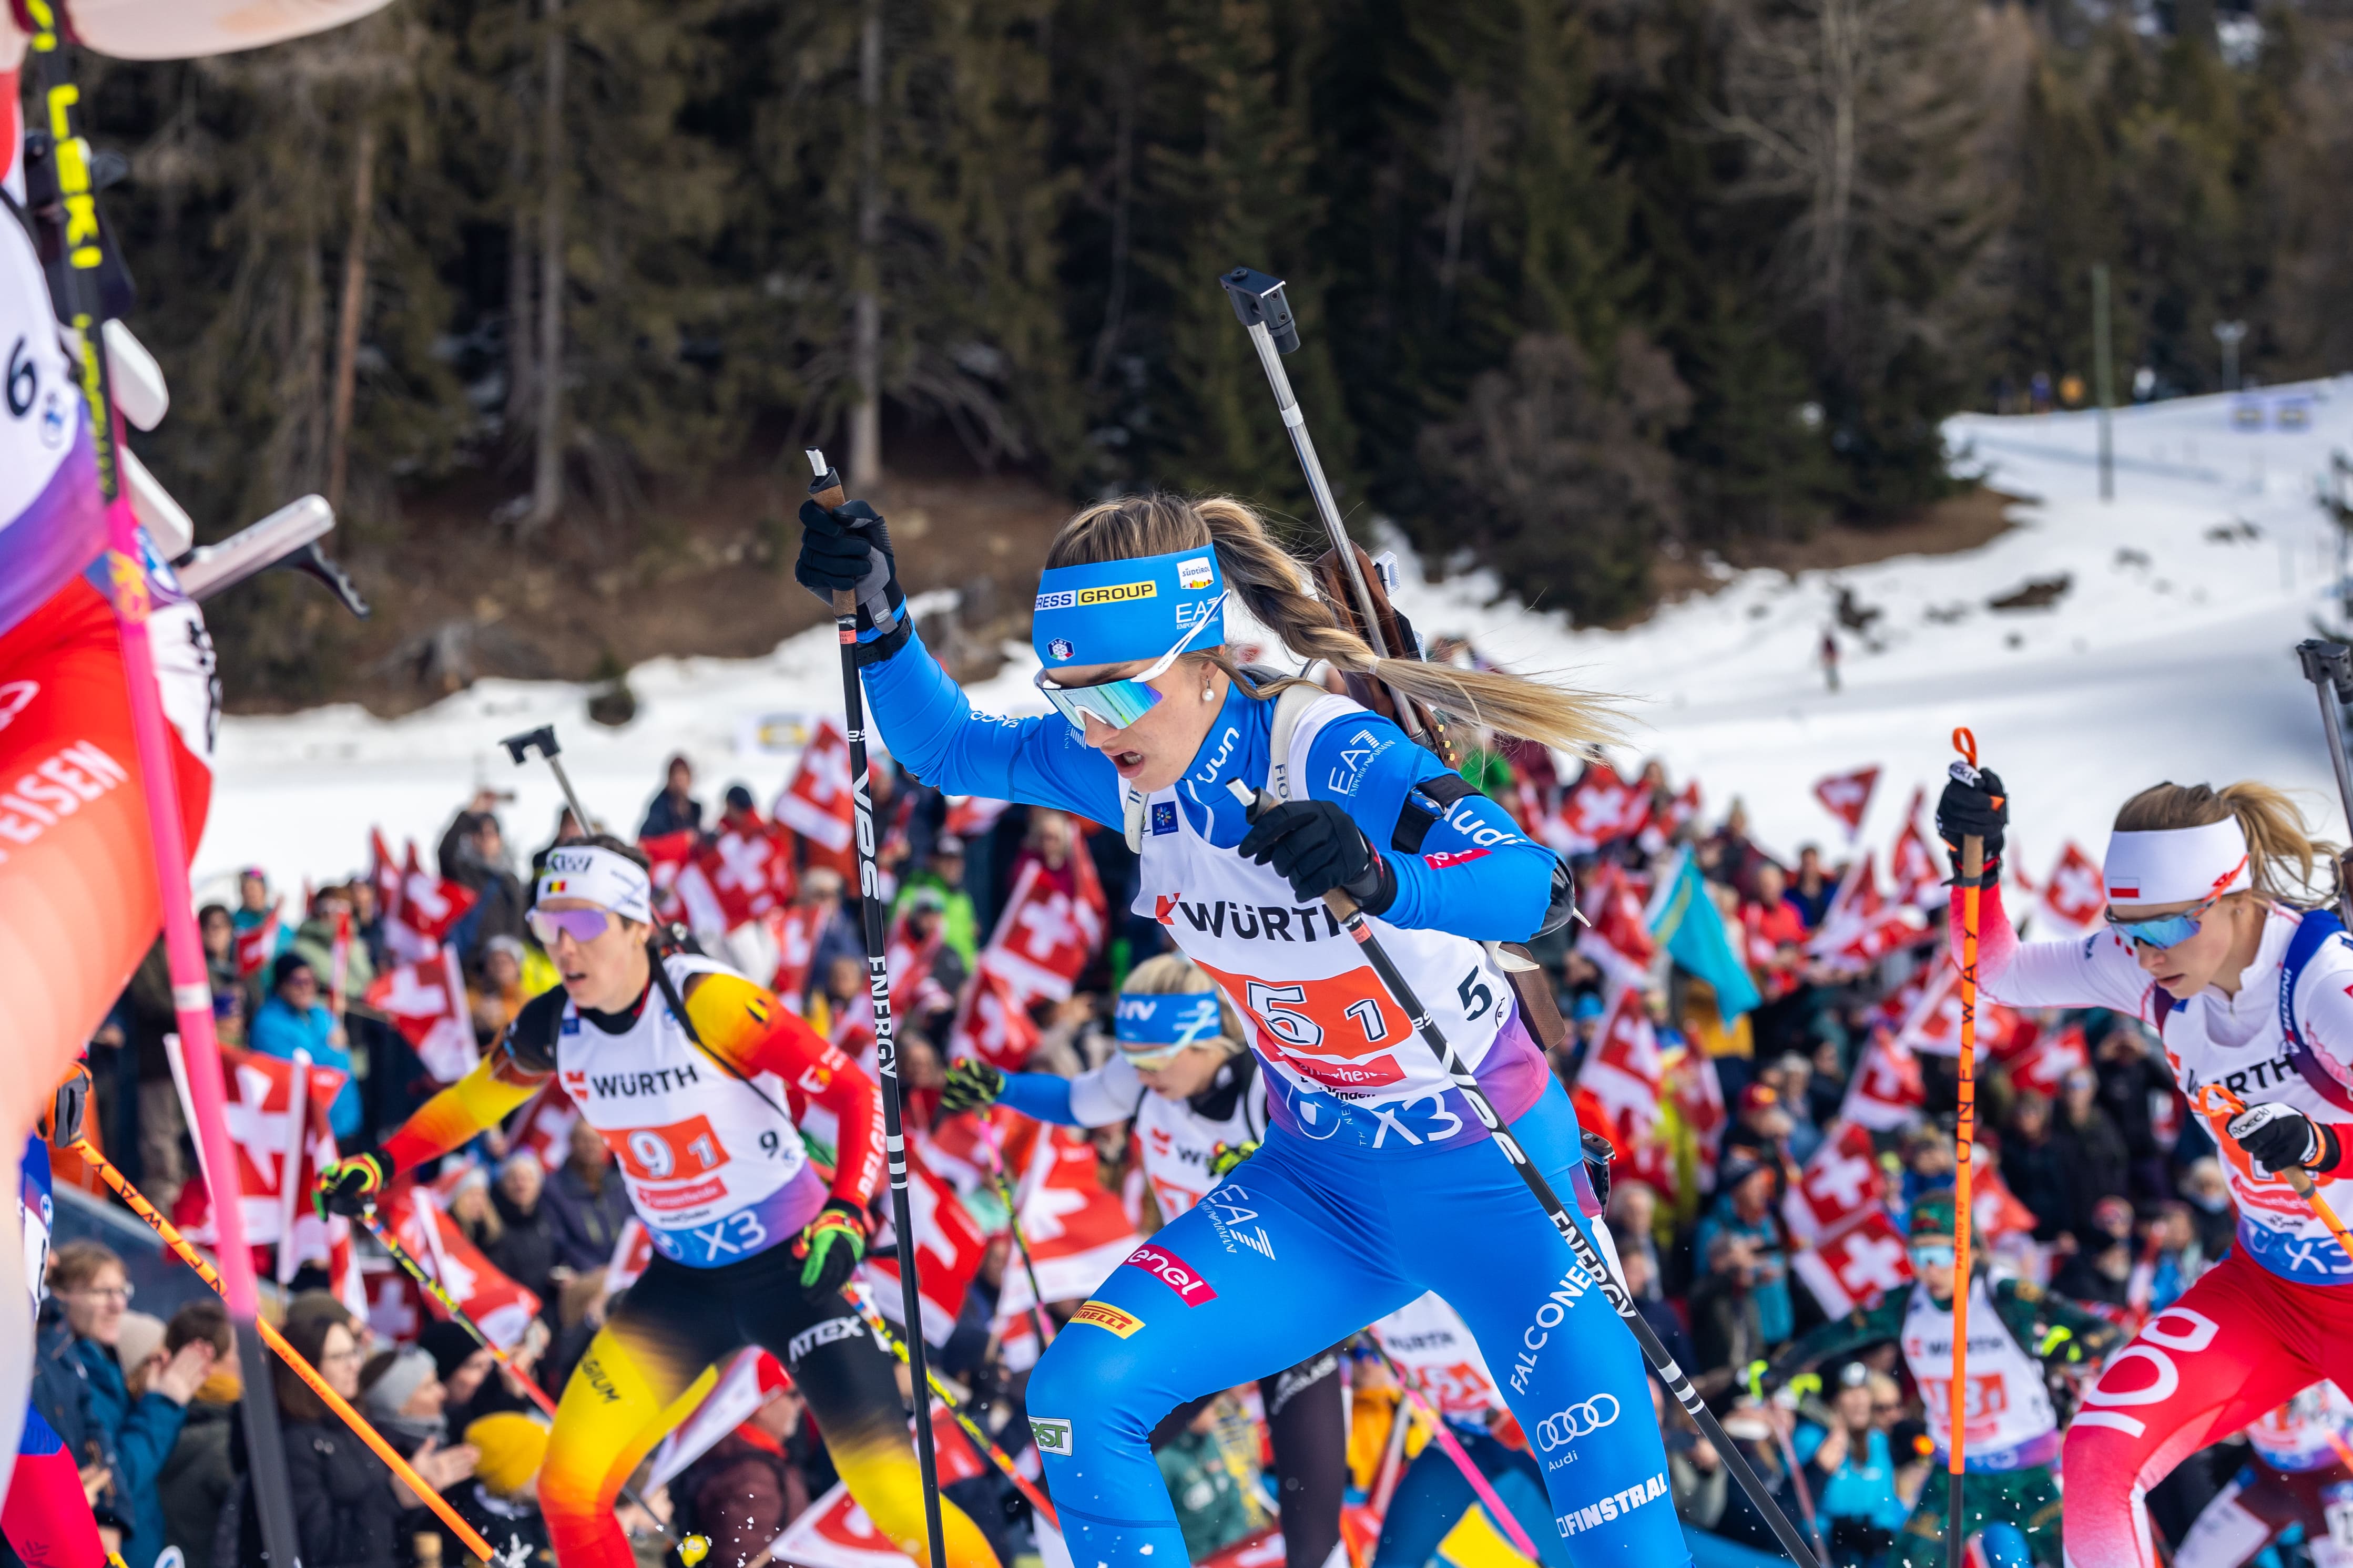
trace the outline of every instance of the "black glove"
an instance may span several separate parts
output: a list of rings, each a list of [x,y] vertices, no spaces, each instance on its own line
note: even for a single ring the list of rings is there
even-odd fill
[[[940,1094],[940,1110],[950,1114],[980,1109],[994,1104],[1004,1091],[1005,1076],[999,1069],[976,1058],[957,1061],[948,1068]]]
[[[323,1221],[329,1212],[356,1218],[373,1205],[395,1173],[394,1161],[381,1153],[370,1153],[340,1160],[319,1172],[313,1196],[314,1210]]]
[[[2333,1130],[2279,1102],[2255,1105],[2232,1117],[2225,1128],[2230,1137],[2267,1170],[2276,1173],[2297,1165],[2323,1173],[2334,1170],[2341,1155],[2341,1144]]]
[[[812,499],[803,502],[799,514],[804,531],[794,577],[830,606],[834,592],[850,590],[859,595],[860,663],[889,658],[906,639],[908,623],[902,613],[904,596],[895,574],[895,559],[884,520],[864,500],[852,500],[828,511]]]
[[[1367,915],[1378,915],[1392,904],[1398,889],[1394,869],[1342,807],[1330,800],[1284,802],[1261,811],[1238,847],[1241,858],[1271,867],[1290,882],[1294,897],[1303,902],[1317,900],[1334,888],[1346,891]]]
[[[862,1209],[846,1199],[829,1198],[802,1235],[804,1267],[799,1279],[807,1296],[813,1300],[825,1300],[837,1297],[863,1257],[866,1245],[866,1217]]]
[[[1981,837],[1985,868],[1989,871],[1998,865],[2004,843],[2004,828],[2009,816],[2006,791],[1999,777],[1990,769],[1980,769],[1975,785],[1955,778],[1948,779],[1936,807],[1936,825],[1938,836],[1950,854],[1957,876],[1959,871],[1963,838],[1972,835]]]

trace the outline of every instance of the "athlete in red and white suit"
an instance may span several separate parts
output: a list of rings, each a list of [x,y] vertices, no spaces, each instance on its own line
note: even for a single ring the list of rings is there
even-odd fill
[[[2279,826],[2294,810],[2263,785],[2217,791],[2164,785],[2127,805],[2124,821],[2162,790],[2179,816],[2214,820],[2177,830],[2116,832],[2105,862],[2110,926],[2084,938],[2019,944],[1995,886],[1981,894],[1978,983],[1987,998],[2022,1007],[2101,1007],[2137,1018],[2158,1032],[2176,1080],[2195,1103],[2203,1087],[2221,1086],[2256,1112],[2252,1119],[2218,1111],[2206,1116],[2223,1155],[2241,1216],[2237,1246],[2112,1359],[2073,1423],[2063,1448],[2065,1555],[2071,1568],[2116,1568],[2154,1562],[2144,1494],[2186,1456],[2242,1428],[2313,1382],[2353,1376],[2353,1264],[2307,1204],[2241,1142],[2271,1149],[2291,1131],[2297,1160],[2338,1212],[2353,1212],[2353,1162],[2338,1163],[2353,1142],[2353,952],[2333,915],[2288,906],[2271,891],[2284,883]],[[1947,814],[1968,815],[1967,785],[1953,785],[1939,810],[1940,829],[1955,839]],[[1961,893],[1955,889],[1952,922],[1960,929]],[[2142,922],[2137,940],[2122,922]]]

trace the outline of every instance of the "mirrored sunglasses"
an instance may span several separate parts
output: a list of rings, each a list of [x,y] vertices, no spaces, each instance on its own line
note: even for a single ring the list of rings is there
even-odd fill
[[[602,936],[612,926],[614,917],[607,911],[596,909],[572,909],[558,910],[534,909],[527,915],[527,923],[533,936],[543,949],[553,950],[560,933],[569,933],[576,942],[586,944]]]
[[[1132,1044],[1124,1041],[1115,1043],[1123,1057],[1134,1067],[1141,1070],[1152,1071],[1167,1068],[1187,1047],[1184,1044]]]
[[[1951,1268],[1955,1261],[1955,1247],[1951,1243],[1912,1247],[1910,1256],[1915,1268],[1934,1267]]]
[[[1205,626],[1211,623],[1227,595],[1221,593],[1170,649],[1138,675],[1089,685],[1071,687],[1056,684],[1041,668],[1033,683],[1057,710],[1083,735],[1087,714],[1113,729],[1124,729],[1135,722],[1161,700],[1163,695],[1148,683],[1166,672]]]
[[[2201,928],[2203,917],[2213,908],[2218,899],[2211,898],[2191,910],[2179,914],[2145,921],[2130,921],[2117,920],[2112,911],[2105,916],[2108,928],[2128,942],[2160,950],[2171,948],[2195,935]]]

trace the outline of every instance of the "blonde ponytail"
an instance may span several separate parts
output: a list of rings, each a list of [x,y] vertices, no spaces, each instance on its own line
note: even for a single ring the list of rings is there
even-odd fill
[[[2292,904],[2321,899],[2326,891],[2315,878],[2321,865],[2335,866],[2337,847],[2314,838],[2301,811],[2285,793],[2258,781],[2241,781],[2216,790],[2206,784],[2185,786],[2165,782],[2138,793],[2121,806],[2113,826],[2119,831],[2153,831],[2207,826],[2230,817],[2237,822],[2248,845],[2250,879],[2256,894],[2274,903]]]
[[[1621,737],[1619,719],[1602,699],[1500,671],[1467,669],[1408,658],[1383,658],[1341,624],[1330,606],[1314,593],[1305,569],[1274,539],[1252,507],[1232,497],[1195,500],[1157,492],[1100,502],[1066,521],[1047,552],[1048,569],[1212,546],[1228,589],[1293,651],[1346,672],[1366,676],[1417,701],[1498,732],[1581,754]],[[1293,683],[1290,679],[1260,686],[1242,673],[1229,651],[1219,649],[1200,656],[1226,671],[1250,697],[1269,696]]]

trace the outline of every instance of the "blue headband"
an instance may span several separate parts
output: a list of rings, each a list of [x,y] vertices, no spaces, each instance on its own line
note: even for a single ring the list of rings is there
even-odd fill
[[[1117,998],[1115,1012],[1115,1037],[1121,1045],[1160,1047],[1195,1045],[1218,1037],[1220,1032],[1219,999],[1215,993],[1138,994],[1122,992]]]
[[[1191,647],[1212,647],[1223,643],[1221,576],[1213,547],[1205,545],[1164,554],[1048,569],[1041,576],[1034,605],[1032,644],[1048,672],[1065,666],[1092,666],[1158,659],[1182,639]]]

